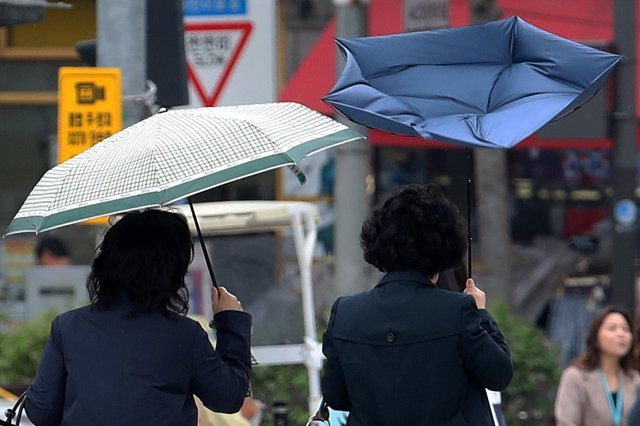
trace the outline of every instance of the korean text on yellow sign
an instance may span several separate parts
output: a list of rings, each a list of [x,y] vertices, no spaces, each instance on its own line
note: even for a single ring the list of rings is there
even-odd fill
[[[122,129],[122,93],[120,68],[61,67],[59,71],[58,86],[58,147],[57,164],[61,163],[84,151],[109,136]],[[107,216],[84,221],[83,224],[104,225],[108,220]]]
[[[59,69],[58,136],[58,164],[84,151],[122,128],[122,106],[121,71],[116,68],[63,67]]]

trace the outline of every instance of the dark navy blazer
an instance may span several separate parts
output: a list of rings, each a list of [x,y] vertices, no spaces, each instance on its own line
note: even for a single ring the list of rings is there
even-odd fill
[[[62,314],[53,321],[51,331],[35,381],[28,390],[25,405],[28,417],[37,426],[57,425],[86,426],[197,425],[197,411],[193,396],[198,396],[208,408],[218,412],[231,413],[239,411],[248,388],[250,372],[250,340],[251,316],[245,312],[223,311],[214,316],[217,333],[217,351],[213,349],[206,333],[196,321],[181,316],[167,317],[158,312],[147,313],[133,318],[127,316],[129,306],[119,305],[110,310],[101,310],[85,307]]]
[[[414,426],[463,425],[484,426],[493,424],[485,389],[504,390],[512,379],[512,367],[509,350],[495,322],[487,311],[477,309],[474,299],[469,296],[436,288],[425,274],[415,271],[388,272],[373,290],[353,296],[339,298],[333,306],[329,323],[323,342],[323,352],[328,359],[322,379],[323,396],[328,405],[334,409],[350,411],[347,425],[375,425]]]

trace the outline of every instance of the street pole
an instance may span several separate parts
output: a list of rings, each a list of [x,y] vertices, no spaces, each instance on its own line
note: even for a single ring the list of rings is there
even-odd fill
[[[146,84],[146,0],[97,0],[96,18],[97,22],[96,63],[97,67],[115,67],[121,70],[123,101],[126,95],[139,95],[144,93]],[[141,120],[146,116],[143,104],[124,101],[123,106],[123,127],[127,127]],[[99,227],[93,227],[95,246],[99,245],[103,238],[103,234]]]
[[[370,173],[370,153],[368,142],[359,141],[339,146],[335,151],[334,205],[335,209],[334,245],[335,249],[335,274],[337,286],[337,292],[341,295],[356,293],[371,288],[368,275],[369,268],[364,260],[359,242],[361,227],[370,210],[370,197],[367,191],[367,178]],[[334,0],[337,38],[361,37],[367,35],[367,1],[359,0]],[[337,52],[336,75],[340,75],[344,64],[341,53]],[[340,118],[343,122],[364,135],[364,128]]]
[[[113,67],[120,68],[122,75],[122,97],[140,95],[145,92],[146,82],[146,0],[97,0],[97,66],[102,67]],[[145,109],[144,104],[124,101],[123,110],[123,126],[126,127],[139,121],[145,117]]]
[[[510,214],[506,150],[498,149],[478,148],[473,150],[474,166],[475,192],[476,196],[474,206],[468,206],[476,213],[478,226],[478,243],[476,253],[482,267],[476,269],[483,279],[478,285],[493,299],[501,299],[506,303],[512,302],[513,286],[511,279],[511,259]],[[481,24],[499,19],[502,13],[496,0],[469,0],[472,24]]]
[[[636,171],[636,132],[637,124],[635,108],[635,93],[636,89],[635,74],[636,46],[636,2],[627,0],[614,0],[614,31],[616,52],[624,56],[616,68],[615,94],[614,131],[612,154],[613,202],[612,214],[614,227],[612,256],[613,262],[612,303],[627,310],[633,315],[635,311],[635,265],[637,218],[635,203]]]

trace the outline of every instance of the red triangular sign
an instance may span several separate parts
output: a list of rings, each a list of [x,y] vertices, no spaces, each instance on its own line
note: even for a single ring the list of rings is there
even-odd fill
[[[235,22],[231,23],[197,23],[185,25],[185,50],[189,79],[203,105],[208,106],[214,106],[220,95],[242,50],[246,43],[252,30],[252,24],[248,22]]]

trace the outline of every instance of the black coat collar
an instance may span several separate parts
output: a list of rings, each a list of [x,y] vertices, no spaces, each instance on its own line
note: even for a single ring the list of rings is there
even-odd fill
[[[398,271],[391,271],[387,273],[381,278],[376,287],[379,287],[390,282],[397,281],[410,281],[422,284],[431,287],[436,287],[435,283],[431,281],[426,273],[415,270],[402,270]]]

